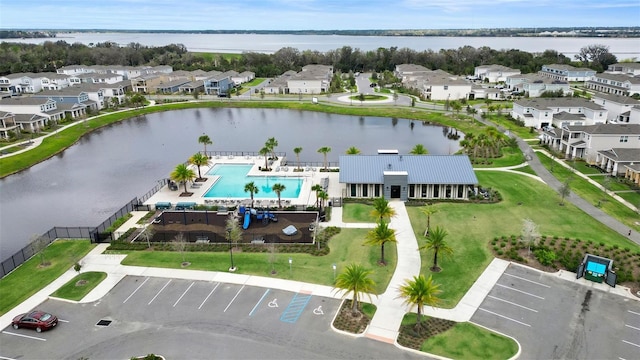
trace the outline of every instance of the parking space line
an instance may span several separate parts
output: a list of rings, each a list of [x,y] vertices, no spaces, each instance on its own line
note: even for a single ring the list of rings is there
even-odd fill
[[[144,281],[144,282],[139,285],[139,286],[122,302],[125,303],[141,288],[149,279],[149,277],[147,277]]]
[[[490,295],[487,296],[496,300],[504,302],[518,307],[537,313],[538,311],[524,306],[510,301],[506,300]]]
[[[625,340],[622,340],[622,342],[629,344],[636,347],[640,348],[640,345],[638,344],[633,343]]]
[[[629,310],[627,311],[629,312],[636,315],[640,316],[640,313]]]
[[[280,318],[281,322],[295,323],[301,315],[304,309],[307,305],[312,297],[312,295],[303,295],[300,293],[296,293],[285,310],[282,314]]]
[[[192,282],[189,286],[184,292],[177,300],[174,304],[173,307],[175,307],[178,303],[184,296],[194,284],[196,282]]]
[[[149,302],[148,305],[150,305],[165,288],[171,283],[172,279],[170,279],[158,292]]]
[[[625,324],[625,326],[633,329],[636,330],[640,331],[640,328]]]
[[[243,289],[244,289],[245,285],[243,285],[238,291],[234,297],[232,299],[224,310],[223,312],[226,312],[231,305]]]
[[[531,325],[519,321],[508,317],[491,311],[482,308],[478,308],[478,309],[486,312],[503,318],[520,324],[529,327],[531,327]]]
[[[541,296],[536,295],[520,290],[507,286],[500,284],[496,284],[496,286],[499,286],[508,289],[525,294],[530,296],[535,297],[539,299],[544,300],[544,297],[539,297]]]
[[[518,276],[506,273],[503,274],[509,276],[532,283],[543,287],[550,288],[551,288],[550,286],[534,281]]]
[[[10,335],[27,338],[37,340],[43,341],[47,341],[46,339],[32,336],[15,333],[6,331],[1,332],[4,334]]]
[[[198,308],[199,311],[205,303],[213,293],[216,290],[220,284],[221,283],[217,283],[215,286],[203,301]]]
[[[249,316],[252,316],[254,312],[260,304],[264,299],[268,293],[269,293],[270,289],[267,289],[263,295],[257,303],[256,303],[254,307],[249,314]]]
[[[68,323],[70,322],[68,320],[58,319],[59,322]]]

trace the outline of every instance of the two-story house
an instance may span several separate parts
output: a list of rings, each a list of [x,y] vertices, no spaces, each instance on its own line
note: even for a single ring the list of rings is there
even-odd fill
[[[480,79],[486,82],[496,83],[501,82],[505,82],[508,77],[521,74],[521,71],[518,69],[513,69],[506,66],[492,64],[494,65],[483,65],[475,67],[474,72],[475,78]]]
[[[632,63],[619,63],[613,64],[608,66],[607,70],[604,72],[618,74],[623,74],[631,76],[640,76],[640,63],[634,62]]]
[[[421,77],[428,73],[433,71],[421,65],[411,64],[401,64],[395,66],[394,72],[394,76],[404,83],[414,81],[420,77]]]
[[[20,124],[23,130],[35,132],[39,131],[50,122],[60,122],[65,117],[64,110],[58,109],[56,101],[49,98],[27,97],[15,97],[7,99],[0,99],[0,111],[9,112],[16,115],[16,123]]]
[[[319,94],[328,91],[333,73],[333,67],[324,65],[305,65],[301,71],[287,79],[287,89],[285,89],[285,93],[300,94]]]
[[[577,68],[570,65],[562,64],[550,64],[548,65],[543,65],[541,69],[538,73],[539,74],[554,80],[558,80],[568,82],[583,82],[588,80],[597,73],[596,71],[591,69],[585,68]]]
[[[518,93],[525,94],[530,97],[538,97],[547,92],[558,92],[560,91],[565,95],[571,94],[570,85],[567,81],[553,79],[537,74],[521,74],[508,77],[505,83],[508,89]]]
[[[10,112],[0,111],[0,138],[7,140],[11,138],[11,134],[18,134],[20,131],[20,127],[18,123],[16,123],[15,114]]]
[[[598,125],[580,126],[567,125],[560,128],[560,140],[555,149],[565,154],[566,158],[576,158],[583,159],[591,164],[598,164],[598,152],[615,148],[632,149],[640,150],[640,125],[630,124],[596,124]]]
[[[74,119],[80,118],[86,116],[88,108],[94,111],[100,110],[99,109],[100,104],[90,99],[88,93],[81,90],[75,87],[70,88],[66,88],[59,90],[47,90],[31,96],[35,98],[47,98],[56,101],[58,109],[65,111],[65,114]],[[102,104],[104,104],[104,100],[102,98]]]
[[[589,89],[599,92],[625,96],[631,96],[635,94],[640,94],[640,76],[631,76],[624,74],[605,73],[607,72],[594,75],[591,79],[586,82],[585,86]]]
[[[527,127],[542,128],[546,128],[552,125],[556,127],[561,127],[565,125],[592,125],[606,122],[608,112],[603,107],[585,99],[579,98],[563,98],[547,98],[521,99],[514,101],[511,116],[516,119],[522,120]]]
[[[640,124],[640,118],[635,120],[639,122],[631,122],[631,113],[634,108],[640,109],[640,101],[634,99],[630,97],[603,93],[594,93],[592,96],[592,101],[597,104],[608,110],[608,114],[607,119],[609,123],[636,123]]]
[[[211,76],[204,80],[204,90],[206,94],[211,95],[225,96],[229,96],[231,90],[234,86],[234,84],[230,77],[221,73]]]

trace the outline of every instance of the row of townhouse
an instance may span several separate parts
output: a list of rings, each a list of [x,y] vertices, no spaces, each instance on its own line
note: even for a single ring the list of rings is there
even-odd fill
[[[269,94],[319,94],[327,92],[329,89],[331,80],[333,76],[333,67],[325,65],[312,64],[304,66],[300,72],[296,72],[292,70],[287,71],[269,82],[263,88],[264,93]]]
[[[410,64],[402,64],[395,67],[394,74],[402,82],[404,87],[416,89],[420,92],[422,97],[426,99],[438,101],[463,99],[468,98],[472,90],[473,84],[463,77],[453,75],[442,70],[430,70],[420,65]]]
[[[542,143],[559,152],[563,153],[566,159],[582,159],[591,164],[614,176],[624,176],[639,184],[640,164],[640,124],[598,124],[596,125],[565,125],[559,128],[553,128],[543,132],[540,139]]]

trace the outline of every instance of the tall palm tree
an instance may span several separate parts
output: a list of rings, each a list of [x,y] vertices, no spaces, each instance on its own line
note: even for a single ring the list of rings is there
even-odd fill
[[[352,302],[352,313],[355,317],[359,313],[358,304],[361,298],[361,293],[365,293],[370,299],[370,293],[374,290],[375,282],[370,277],[372,271],[363,267],[361,264],[350,264],[345,267],[344,271],[337,276],[334,287],[336,292],[345,291],[343,298],[347,296],[349,293],[353,293]]]
[[[371,211],[371,215],[379,219],[379,222],[381,222],[386,218],[390,218],[396,215],[395,210],[390,206],[388,201],[383,197],[379,197],[374,200],[373,205],[373,210]]]
[[[439,227],[435,227],[434,229],[430,231],[425,244],[419,248],[434,252],[434,260],[433,265],[430,269],[435,272],[439,272],[441,270],[437,263],[438,255],[440,253],[447,255],[453,255],[453,249],[449,246],[445,240],[445,238],[448,234],[445,230]]]
[[[425,206],[421,208],[421,212],[426,216],[427,216],[427,226],[424,233],[424,236],[428,236],[430,227],[430,218],[433,214],[437,213],[438,209],[429,205],[425,205]]]
[[[348,155],[356,155],[361,153],[360,149],[354,146],[352,146],[348,148],[345,153]]]
[[[170,175],[171,179],[177,182],[182,182],[184,185],[184,194],[188,194],[187,186],[187,182],[194,180],[196,176],[193,170],[188,168],[185,164],[180,164],[176,166],[176,167]]]
[[[420,144],[416,144],[412,149],[410,152],[410,154],[419,155],[424,155],[428,154],[428,150],[427,149],[424,145]]]
[[[324,170],[327,171],[328,169],[327,159],[327,155],[330,151],[331,153],[331,148],[326,146],[324,147],[322,147],[317,150],[318,153],[322,153],[324,156]]]
[[[273,183],[272,189],[276,194],[278,198],[278,207],[281,208],[281,194],[286,188],[287,187],[283,184],[279,183],[275,183],[274,185]]]
[[[297,164],[298,171],[300,171],[300,154],[303,149],[302,147],[297,147],[293,149],[294,153],[296,154]]]
[[[212,145],[213,143],[209,136],[205,134],[202,134],[198,139],[198,141],[199,143],[204,145],[204,154],[207,155],[207,145]]]
[[[268,171],[270,170],[268,166],[269,165],[268,160],[268,154],[270,153],[270,149],[266,146],[259,151],[259,154],[265,157],[265,164],[264,171]]]
[[[405,280],[404,284],[399,287],[399,297],[404,298],[404,304],[417,307],[417,322],[415,328],[416,331],[420,331],[423,309],[425,305],[434,307],[439,304],[440,300],[437,296],[442,292],[439,288],[440,285],[434,282],[431,275],[427,279],[421,274],[418,276],[414,276],[413,280],[407,279]]]
[[[195,154],[189,159],[189,163],[194,165],[197,166],[198,172],[198,179],[200,180],[202,179],[200,166],[204,166],[210,163],[209,157],[204,154],[199,152]]]
[[[319,206],[319,195],[322,190],[323,192],[323,187],[319,184],[315,184],[311,187],[311,191],[314,191],[316,195],[316,200],[315,205],[317,209]]]
[[[254,194],[256,194],[259,192],[259,188],[256,186],[254,182],[248,182],[250,183],[246,183],[244,188],[244,192],[250,192],[251,204],[252,209],[254,205]]]
[[[278,142],[273,136],[266,141],[265,146],[266,147],[268,148],[272,155],[272,159],[275,160],[277,159],[275,152],[275,148],[278,146]]]
[[[379,245],[381,248],[381,258],[379,264],[386,265],[384,254],[384,246],[387,242],[391,242],[395,243],[396,241],[395,231],[387,226],[389,225],[381,220],[376,227],[367,233],[365,243],[366,245],[377,246]]]
[[[324,208],[325,201],[329,199],[329,197],[328,193],[324,191],[320,191],[318,194],[318,199],[320,203],[320,208],[321,210],[323,206]]]

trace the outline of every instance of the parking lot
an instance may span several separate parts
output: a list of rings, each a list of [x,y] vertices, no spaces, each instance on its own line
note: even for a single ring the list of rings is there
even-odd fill
[[[640,355],[640,302],[604,292],[590,287],[560,279],[554,276],[511,264],[490,292],[472,318],[471,321],[499,331],[516,338],[522,344],[522,359],[638,359]]]
[[[86,358],[95,359],[123,359],[150,353],[162,354],[168,358],[280,358],[416,358],[413,354],[399,350],[393,346],[364,338],[354,338],[336,333],[330,328],[330,324],[340,305],[340,300],[281,290],[215,282],[127,276],[110,293],[98,302],[87,304],[76,304],[53,300],[45,301],[39,308],[57,315],[61,320],[58,326],[51,331],[39,333],[30,330],[5,328],[0,335],[0,359]]]

